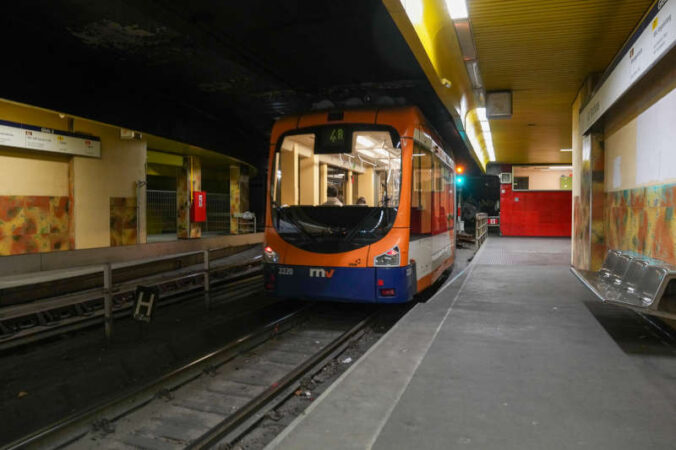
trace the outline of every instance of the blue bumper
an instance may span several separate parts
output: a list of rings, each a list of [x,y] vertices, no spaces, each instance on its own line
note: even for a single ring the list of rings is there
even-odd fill
[[[277,264],[264,264],[265,289],[273,297],[325,301],[381,303],[400,303],[410,301],[417,290],[415,271],[412,267],[376,268],[316,267],[283,265]]]

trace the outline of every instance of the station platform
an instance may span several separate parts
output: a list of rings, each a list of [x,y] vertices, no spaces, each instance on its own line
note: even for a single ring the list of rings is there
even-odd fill
[[[669,334],[634,312],[598,302],[570,273],[570,239],[510,238],[489,238],[469,266],[425,303],[418,304],[336,382],[266,448],[292,449],[333,448],[409,449],[414,448],[540,449],[599,448],[627,449],[672,448],[676,443],[676,348]]]

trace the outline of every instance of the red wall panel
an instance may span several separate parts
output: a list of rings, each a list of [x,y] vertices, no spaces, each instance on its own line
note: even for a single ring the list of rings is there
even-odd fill
[[[507,236],[571,236],[572,209],[572,191],[512,191],[512,186],[504,183],[501,187],[500,202],[500,227],[502,235]]]

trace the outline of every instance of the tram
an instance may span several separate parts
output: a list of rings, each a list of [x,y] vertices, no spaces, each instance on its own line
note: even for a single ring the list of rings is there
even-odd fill
[[[275,123],[271,135],[264,248],[264,280],[266,292],[274,297],[347,302],[393,303],[410,301],[415,294],[431,286],[444,272],[452,268],[455,257],[455,173],[453,160],[416,106],[324,112],[282,118]]]

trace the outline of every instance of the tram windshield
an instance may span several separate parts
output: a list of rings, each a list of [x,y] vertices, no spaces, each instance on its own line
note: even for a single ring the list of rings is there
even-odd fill
[[[393,225],[399,203],[401,179],[401,149],[397,133],[388,127],[347,125],[316,127],[285,135],[274,156],[270,187],[273,224],[282,238],[299,247],[317,252],[330,253],[342,252],[361,247],[382,238]]]

